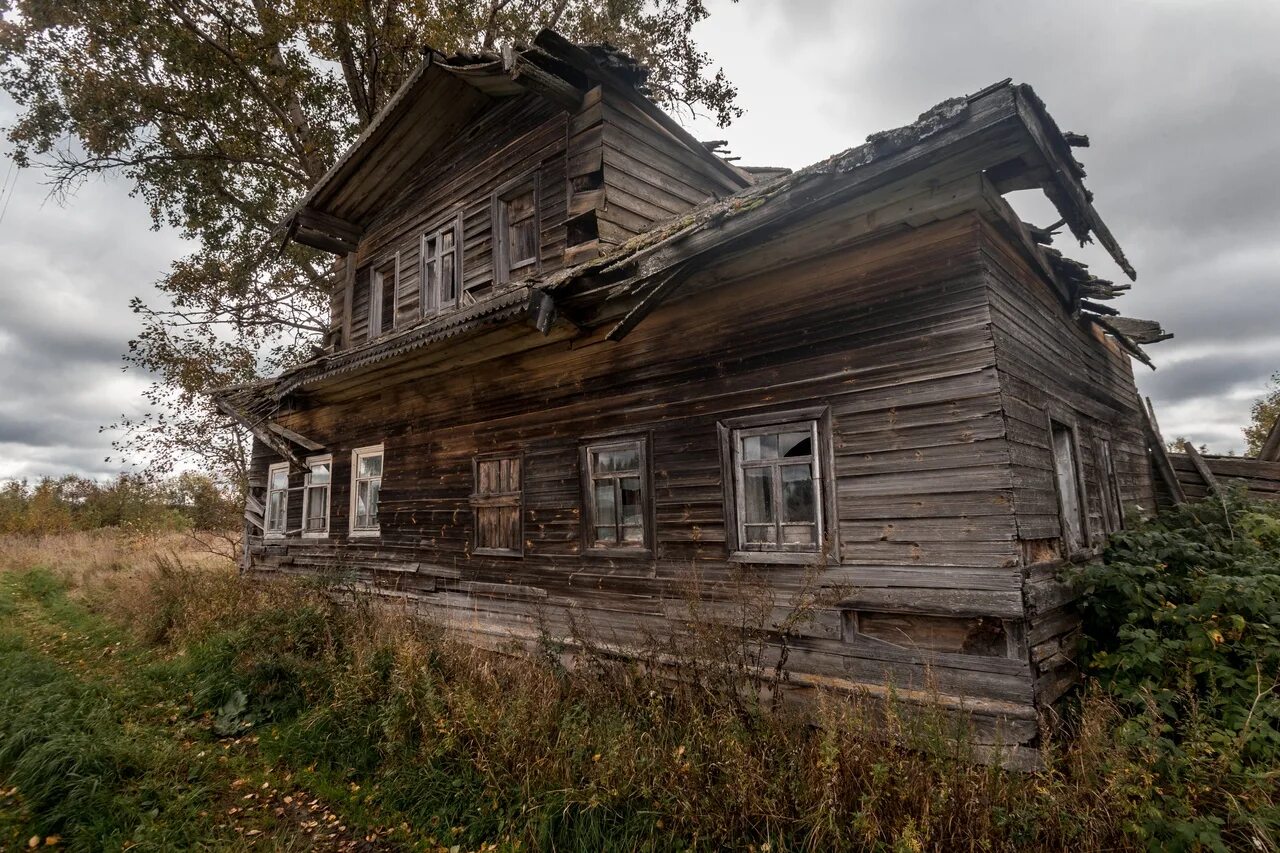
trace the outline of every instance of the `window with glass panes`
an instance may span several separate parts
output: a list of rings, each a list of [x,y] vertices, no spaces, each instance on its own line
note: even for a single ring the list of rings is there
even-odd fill
[[[332,461],[330,456],[308,458],[307,462],[309,470],[304,479],[303,500],[303,536],[327,536],[329,528],[330,491],[332,472]]]
[[[352,484],[351,529],[352,535],[376,535],[379,531],[378,507],[383,469],[383,447],[380,445],[353,450],[352,458]]]
[[[267,536],[285,536],[287,529],[289,475],[289,463],[278,463],[269,467],[266,507],[265,527],[264,531]]]
[[[738,543],[741,550],[815,552],[822,548],[822,518],[817,421],[739,429],[734,432],[735,479],[737,506]]]
[[[421,269],[420,274],[421,289],[420,296],[423,316],[428,316],[444,308],[452,307],[457,303],[461,273],[461,243],[458,238],[459,230],[458,220],[454,220],[441,228],[423,235],[420,250]]]
[[[645,446],[641,439],[590,445],[585,448],[586,504],[588,545],[600,548],[646,548],[647,483]]]

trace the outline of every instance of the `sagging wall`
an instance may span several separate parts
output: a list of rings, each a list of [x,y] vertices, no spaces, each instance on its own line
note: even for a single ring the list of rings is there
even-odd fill
[[[999,236],[984,230],[982,248],[991,286],[992,329],[1011,459],[1014,507],[1027,570],[1026,601],[1029,646],[1041,702],[1051,702],[1075,682],[1074,645],[1079,625],[1071,590],[1060,578],[1063,561],[1098,559],[1107,534],[1122,524],[1125,513],[1154,510],[1155,500],[1131,358],[1093,325],[1072,317],[1050,287],[1037,281],[1026,263]],[[1050,437],[1052,420],[1073,430],[1083,492],[1084,548],[1073,549],[1064,542],[1063,513]],[[1120,515],[1106,505],[1112,493],[1119,499]],[[1108,446],[1115,477],[1107,476],[1105,457]]]
[[[339,571],[387,592],[410,595],[433,618],[489,638],[567,630],[568,613],[605,641],[625,645],[670,628],[696,578],[705,594],[735,575],[725,545],[725,503],[717,424],[744,414],[823,406],[831,413],[840,560],[817,571],[818,584],[839,590],[842,600],[799,628],[788,659],[793,673],[917,690],[929,684],[947,695],[973,698],[994,714],[1019,718],[1021,739],[1033,737],[1032,686],[1024,621],[1023,557],[1016,507],[1024,486],[1010,462],[1008,395],[1001,394],[990,241],[977,216],[965,216],[689,295],[661,307],[619,344],[604,342],[602,333],[446,373],[381,384],[372,379],[366,397],[283,415],[281,422],[332,449],[335,464],[330,539],[254,542],[254,569],[295,573]],[[654,553],[641,559],[583,553],[580,446],[587,437],[619,433],[648,435],[652,457]],[[512,449],[524,454],[523,557],[498,557],[473,554],[473,458]],[[379,540],[347,539],[351,448],[380,443],[386,447]],[[762,564],[757,571],[778,593],[779,606],[816,576],[811,568]],[[271,458],[258,446],[253,472],[260,481]],[[288,528],[301,526],[301,505],[290,501]]]

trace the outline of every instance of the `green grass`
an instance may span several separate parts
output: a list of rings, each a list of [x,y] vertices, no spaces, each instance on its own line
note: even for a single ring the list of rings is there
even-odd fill
[[[310,849],[309,834],[301,824],[310,812],[277,815],[269,804],[302,789],[282,779],[274,779],[252,739],[219,740],[192,700],[190,668],[180,659],[165,659],[155,650],[138,647],[128,634],[69,599],[57,578],[45,569],[0,574],[0,781],[0,794],[16,792],[0,798],[0,848],[16,849],[32,837],[57,837],[65,850],[245,850],[269,837],[271,849]],[[263,792],[246,802],[244,792]]]
[[[553,653],[536,657],[478,652],[419,621],[372,607],[366,598],[340,608],[314,584],[245,582],[227,565],[198,568],[161,556],[142,566],[136,553],[89,570],[69,546],[57,545],[55,569],[23,568],[46,554],[29,547],[0,553],[0,656],[0,849],[56,835],[62,847],[80,850],[290,850],[335,849],[642,851],[980,850],[1275,849],[1274,761],[1232,767],[1207,749],[1186,715],[1172,719],[1098,680],[1076,700],[1044,751],[1045,771],[1028,776],[974,763],[968,733],[941,709],[842,694],[824,697],[804,714],[759,706],[738,668],[712,666],[743,650],[739,625],[719,635],[694,621],[654,652],[682,674],[586,653],[568,670]],[[1247,650],[1245,632],[1215,603],[1190,637],[1208,637],[1216,656]],[[1172,545],[1158,537],[1152,565],[1130,559],[1137,576],[1168,580]],[[1263,749],[1257,721],[1272,718],[1274,697],[1256,692],[1248,748]],[[1270,643],[1280,618],[1255,595],[1237,603],[1262,608],[1255,632]],[[1280,526],[1248,528],[1242,517],[1230,536],[1280,544]],[[1186,707],[1204,707],[1218,693],[1177,688]],[[1201,578],[1204,548],[1176,546],[1194,558],[1187,577]],[[1152,619],[1166,630],[1169,607],[1156,600]],[[1105,580],[1129,577],[1109,562]],[[1210,606],[1197,592],[1185,606]],[[1141,700],[1153,678],[1134,685]]]

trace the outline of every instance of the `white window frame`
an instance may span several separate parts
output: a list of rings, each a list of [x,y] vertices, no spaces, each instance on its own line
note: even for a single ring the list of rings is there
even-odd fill
[[[602,437],[590,440],[581,446],[580,461],[583,478],[582,489],[583,511],[583,547],[585,551],[622,556],[648,556],[652,554],[654,528],[651,495],[651,477],[649,459],[648,436],[621,435]],[[613,481],[616,507],[620,518],[621,506],[619,480],[626,476],[637,476],[640,482],[641,510],[641,539],[637,542],[601,542],[596,536],[598,524],[595,485],[599,481]],[[638,453],[638,470],[633,474],[608,473],[599,475],[594,469],[594,455],[601,451],[635,448]]]
[[[462,214],[457,214],[423,233],[419,245],[419,315],[428,318],[458,305],[462,288]],[[443,235],[451,232],[453,236],[453,262],[454,292],[452,298],[446,302],[442,299],[440,271],[442,255],[439,250]],[[435,287],[429,286],[429,269],[435,269]],[[435,253],[428,253],[428,246],[434,240]]]
[[[274,463],[268,467],[267,478],[267,488],[264,505],[263,536],[268,539],[285,539],[288,534],[288,517],[289,489],[288,479],[290,466],[288,462]],[[272,496],[273,492],[283,492],[283,499],[281,505],[281,512],[283,516],[281,530],[272,530]],[[273,489],[271,484],[277,471],[285,471],[285,489]]]
[[[304,477],[303,492],[303,508],[301,534],[303,538],[314,539],[327,539],[330,535],[331,524],[333,476],[334,472],[332,455],[327,455],[309,457],[305,460],[308,470]],[[326,463],[329,467],[329,483],[322,487],[326,488],[325,509],[325,526],[323,531],[313,531],[309,529],[308,524],[310,517],[312,487],[311,482],[311,467]]]
[[[390,258],[386,258],[370,267],[369,341],[395,331],[399,327],[401,319],[399,315],[399,290],[401,278],[400,252]],[[390,287],[392,288],[391,323],[390,327],[384,330],[382,325],[386,319],[383,303],[386,295],[387,279],[382,270],[390,265]]]
[[[362,528],[356,528],[356,518],[358,484],[361,479],[374,479],[372,478],[359,478],[359,463],[362,458],[372,456],[382,456],[382,472],[377,479],[379,480],[379,504],[381,500],[381,483],[385,476],[385,452],[383,443],[353,449],[351,453],[351,477],[349,526],[349,537],[377,537],[381,535],[379,514],[379,523],[376,527]]]
[[[824,405],[794,410],[735,417],[719,422],[721,462],[727,544],[730,561],[745,563],[814,565],[838,565],[841,559],[838,519],[838,498],[835,487],[832,437],[834,426],[830,409]],[[765,549],[746,546],[744,526],[745,514],[742,466],[742,438],[757,434],[786,430],[811,430],[813,446],[812,465],[815,494],[815,514],[817,541],[813,546]]]

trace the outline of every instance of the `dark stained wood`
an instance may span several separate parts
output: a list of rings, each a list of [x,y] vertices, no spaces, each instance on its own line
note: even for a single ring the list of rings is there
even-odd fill
[[[931,109],[920,120],[791,177],[742,191],[753,179],[696,144],[587,51],[550,39],[548,49],[581,73],[568,93],[538,75],[553,66],[511,51],[497,78],[478,64],[426,88],[394,126],[377,130],[378,147],[408,160],[348,164],[358,186],[327,185],[322,198],[360,222],[361,236],[342,273],[340,351],[299,369],[256,397],[253,410],[333,458],[329,539],[264,539],[252,518],[245,566],[254,573],[304,576],[342,571],[357,588],[453,629],[479,645],[576,641],[579,632],[622,656],[693,622],[751,628],[766,641],[765,662],[778,661],[785,638],[794,687],[896,691],[978,711],[985,738],[1000,730],[1025,744],[1035,737],[1036,712],[1075,683],[1073,589],[1061,579],[1064,561],[1095,559],[1121,514],[1156,506],[1144,416],[1123,342],[1078,313],[1081,297],[1108,298],[1114,289],[1043,245],[1045,235],[1022,224],[999,193],[1015,186],[1041,186],[1084,227],[1102,235],[1065,141],[1029,91],[1003,83]],[[537,262],[502,280],[494,200],[525,181],[536,187]],[[422,238],[458,222],[461,292],[457,307],[422,316]],[[350,536],[353,449],[384,446],[377,536]],[[1079,538],[1065,547],[1051,424],[1070,425]],[[268,427],[255,445],[250,480],[259,499],[269,466],[293,450]],[[388,283],[387,329],[371,329],[378,270]],[[748,470],[768,479],[754,503],[745,499]],[[438,114],[445,124],[423,141],[413,131]],[[626,464],[591,455],[591,448],[625,449]],[[286,530],[301,528],[301,501],[289,501]],[[440,101],[460,86],[469,91],[455,109]],[[793,611],[802,599],[818,601],[799,623]],[[744,603],[759,614],[759,624],[743,625]],[[763,455],[744,466],[749,438]],[[510,87],[512,71],[532,88]]]

